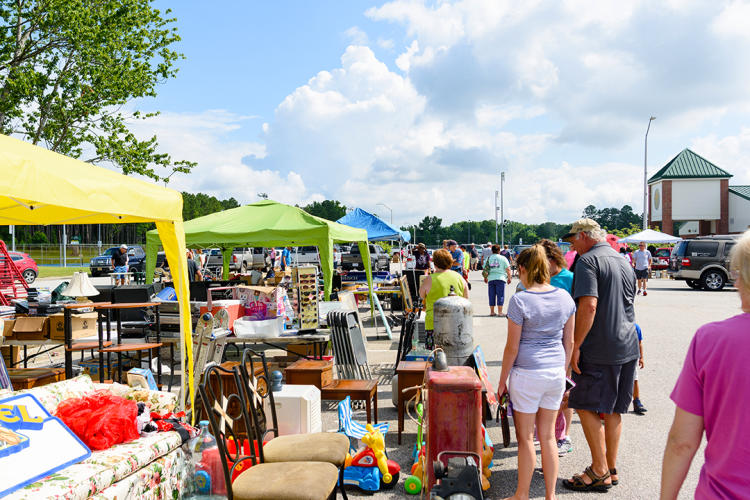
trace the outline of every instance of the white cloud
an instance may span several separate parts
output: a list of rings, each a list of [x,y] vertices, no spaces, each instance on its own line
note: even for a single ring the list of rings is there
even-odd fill
[[[352,26],[343,33],[347,38],[351,44],[358,45],[368,45],[369,41],[367,34],[363,30],[357,26]]]
[[[202,192],[222,198],[233,197],[242,203],[257,202],[257,193],[266,192],[274,200],[290,203],[297,203],[309,197],[302,177],[292,170],[285,175],[266,169],[252,169],[246,165],[247,158],[262,158],[266,155],[265,145],[255,142],[227,140],[225,134],[239,130],[245,122],[253,117],[237,115],[225,110],[211,110],[201,113],[164,113],[144,121],[139,120],[129,123],[136,136],[145,137],[156,134],[162,151],[169,151],[175,159],[187,159],[199,163],[188,175],[173,175],[168,186],[179,191]]]
[[[713,20],[711,24],[711,30],[720,36],[731,37],[750,38],[750,3],[746,1],[734,0],[726,6]]]
[[[744,126],[737,135],[718,137],[714,134],[694,139],[691,144],[691,149],[734,176],[730,181],[730,185],[746,185],[750,184],[750,147],[750,128]]]

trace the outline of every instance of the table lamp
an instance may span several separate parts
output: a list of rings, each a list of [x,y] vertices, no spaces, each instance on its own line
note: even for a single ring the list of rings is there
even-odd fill
[[[100,292],[93,286],[89,280],[88,273],[84,272],[75,272],[71,281],[67,287],[63,290],[62,295],[76,298],[77,302],[89,302],[88,297],[97,296]]]

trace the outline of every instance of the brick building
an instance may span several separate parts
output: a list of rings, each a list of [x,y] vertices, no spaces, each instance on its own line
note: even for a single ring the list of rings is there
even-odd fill
[[[701,235],[739,233],[747,230],[750,225],[750,186],[730,186],[729,181],[732,175],[689,149],[684,149],[649,179],[649,228],[657,224],[662,232],[683,237]]]

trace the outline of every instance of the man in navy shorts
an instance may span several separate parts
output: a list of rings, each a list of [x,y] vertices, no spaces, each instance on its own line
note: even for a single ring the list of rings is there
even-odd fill
[[[571,364],[576,385],[570,392],[568,406],[577,410],[592,457],[592,464],[582,473],[562,482],[566,488],[578,491],[606,491],[619,481],[616,469],[617,452],[621,431],[621,413],[627,413],[632,399],[636,364],[640,356],[635,326],[633,303],[636,291],[636,279],[632,268],[605,240],[606,234],[594,220],[581,219],[573,223],[570,233],[566,237],[580,256],[574,268],[573,297],[577,303],[574,343]]]

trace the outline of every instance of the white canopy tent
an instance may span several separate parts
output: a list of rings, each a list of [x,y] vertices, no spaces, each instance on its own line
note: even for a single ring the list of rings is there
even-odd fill
[[[644,242],[648,244],[669,243],[676,243],[683,240],[681,238],[650,229],[645,230],[618,240],[619,243],[638,244],[636,243]]]

